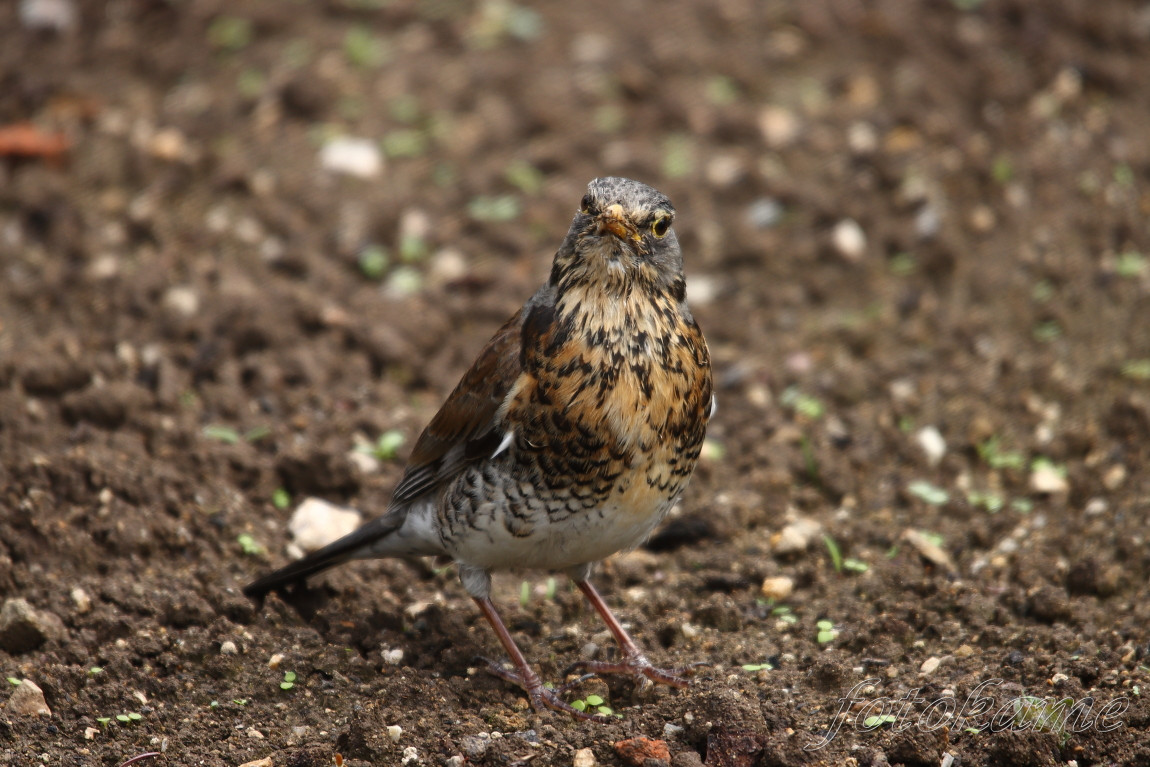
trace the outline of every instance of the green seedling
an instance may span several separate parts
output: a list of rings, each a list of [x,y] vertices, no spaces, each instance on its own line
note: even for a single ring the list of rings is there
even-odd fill
[[[1005,505],[1005,501],[1000,495],[990,492],[975,491],[974,490],[967,492],[967,501],[972,506],[984,508],[986,511],[992,514],[999,512]]]
[[[245,555],[254,556],[264,553],[264,547],[256,541],[254,537],[247,533],[242,533],[237,536],[237,542],[240,546],[242,551]]]
[[[88,674],[91,676],[96,676],[102,673],[104,669],[102,667],[94,666],[89,669]]]
[[[120,723],[126,725],[132,724],[141,720],[142,718],[141,714],[134,712],[123,714],[119,714],[114,718]]]
[[[949,500],[949,493],[944,489],[938,487],[926,480],[917,480],[910,483],[907,488],[908,492],[929,504],[934,505],[945,505]]]
[[[282,690],[290,690],[294,688],[294,684],[297,678],[297,674],[293,671],[285,671],[283,678],[279,685]]]
[[[832,621],[824,619],[819,621],[815,624],[818,630],[816,640],[821,644],[825,644],[833,641],[839,634]]]
[[[821,401],[814,397],[804,393],[796,386],[791,386],[786,388],[780,397],[780,403],[785,407],[789,408],[798,414],[814,420],[821,418],[825,413],[825,407]]]
[[[1150,358],[1131,360],[1122,364],[1121,369],[1121,374],[1126,378],[1137,381],[1150,381]]]
[[[511,195],[501,195],[499,196],[477,196],[470,201],[467,206],[468,215],[474,220],[482,222],[506,222],[518,218],[521,212],[521,207],[518,199]]]
[[[888,725],[893,725],[897,720],[896,715],[886,714],[881,715],[872,715],[865,718],[863,722],[864,728],[868,729],[876,729]]]
[[[205,437],[228,444],[236,444],[240,441],[241,437],[239,433],[236,429],[221,425],[211,424],[204,427],[202,432]]]
[[[989,466],[994,469],[1022,469],[1025,465],[1025,455],[1019,451],[1006,450],[1002,448],[1000,440],[997,436],[993,436],[977,446],[977,451],[981,459]]]
[[[369,444],[356,448],[361,451],[371,455],[380,460],[394,460],[397,456],[399,450],[405,442],[405,435],[400,430],[389,430],[381,434],[374,445]]]
[[[1115,272],[1120,276],[1126,278],[1137,277],[1146,271],[1148,262],[1146,257],[1141,253],[1132,251],[1119,254],[1116,259],[1115,266]]]
[[[361,249],[357,257],[357,263],[362,274],[369,279],[377,280],[382,277],[390,262],[389,251],[384,247],[377,244],[371,244]]]
[[[279,487],[272,493],[272,502],[275,508],[282,510],[288,508],[291,504],[291,495],[285,488]]]
[[[831,558],[832,565],[836,572],[841,573],[843,568],[843,559],[837,543],[830,535],[823,535],[823,541]]]
[[[610,707],[606,705],[604,699],[600,696],[593,694],[583,699],[571,702],[572,707],[580,711],[587,711],[592,708],[596,713],[606,716],[614,716],[622,719],[622,715],[615,713]]]
[[[742,670],[749,672],[768,671],[774,668],[772,664],[765,662],[761,663],[755,664],[745,664],[741,666]]]
[[[14,677],[7,677],[7,681],[14,686],[19,686],[23,681],[19,679]]]

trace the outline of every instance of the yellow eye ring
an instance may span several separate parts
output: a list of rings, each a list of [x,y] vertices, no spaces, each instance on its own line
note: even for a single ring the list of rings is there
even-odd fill
[[[661,238],[666,235],[670,228],[672,220],[670,216],[663,215],[656,218],[651,225],[651,233],[657,238]]]

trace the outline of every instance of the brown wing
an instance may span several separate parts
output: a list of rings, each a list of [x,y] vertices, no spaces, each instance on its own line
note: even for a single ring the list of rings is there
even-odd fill
[[[455,476],[469,463],[492,454],[504,435],[496,430],[495,417],[503,401],[521,373],[520,357],[522,326],[532,307],[549,297],[542,289],[494,335],[418,439],[404,474],[393,495],[392,505],[408,502],[438,487]]]

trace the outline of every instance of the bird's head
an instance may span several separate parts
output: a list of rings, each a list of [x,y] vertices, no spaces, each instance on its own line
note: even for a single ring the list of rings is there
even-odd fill
[[[565,282],[592,283],[610,292],[623,291],[629,292],[638,287],[681,294],[683,281],[681,252],[673,227],[675,208],[664,194],[638,181],[616,177],[603,177],[590,182],[567,235],[556,256],[551,282],[561,289]]]

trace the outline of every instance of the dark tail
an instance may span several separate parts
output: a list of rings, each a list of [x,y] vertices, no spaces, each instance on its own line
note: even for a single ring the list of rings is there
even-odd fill
[[[243,595],[260,599],[269,592],[294,583],[300,582],[313,575],[351,560],[371,555],[368,547],[396,531],[406,519],[406,508],[391,510],[382,516],[370,521],[351,533],[308,555],[260,578],[243,588]]]

